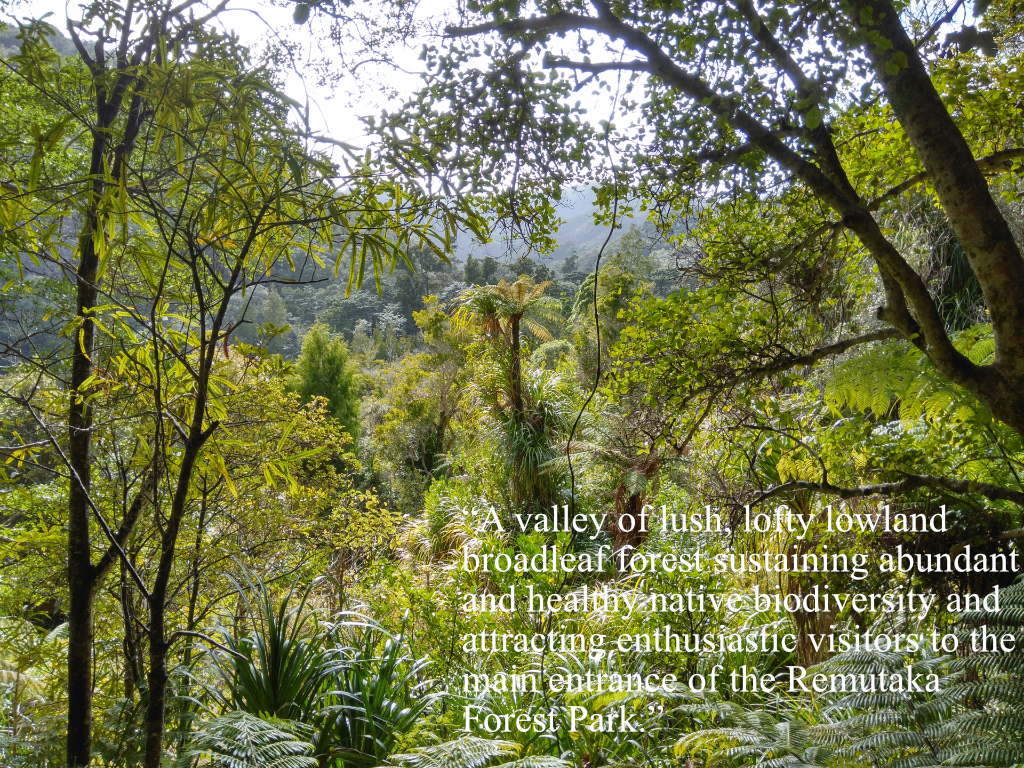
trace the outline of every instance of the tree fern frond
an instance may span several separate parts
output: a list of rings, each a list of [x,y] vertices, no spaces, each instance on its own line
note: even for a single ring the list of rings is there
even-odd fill
[[[493,768],[568,768],[569,763],[563,759],[550,756],[535,755],[537,756],[527,756],[514,761],[498,764]]]
[[[929,753],[927,754],[917,754],[907,757],[895,760],[890,764],[890,768],[936,768],[940,763],[934,756]]]
[[[1024,749],[1009,749],[992,746],[981,749],[959,752],[943,761],[942,765],[986,768],[1000,768],[1019,765],[1024,762]]]
[[[312,736],[312,729],[300,723],[270,718],[266,719],[241,711],[235,711],[199,725],[192,736],[190,745],[178,759],[177,766],[207,766],[219,768],[314,768],[318,761],[312,756],[313,746],[309,740]]]
[[[879,731],[859,740],[854,744],[855,748],[863,750],[883,748],[890,749],[899,748],[904,749],[910,747],[928,747],[928,740],[922,733],[906,730],[899,731]]]
[[[482,768],[497,758],[517,754],[521,746],[515,742],[468,736],[436,745],[418,748],[408,753],[392,755],[389,759],[392,764],[408,765],[412,768]],[[559,766],[537,765],[524,765],[520,768],[559,768]],[[522,761],[515,761],[505,765],[511,765]]]

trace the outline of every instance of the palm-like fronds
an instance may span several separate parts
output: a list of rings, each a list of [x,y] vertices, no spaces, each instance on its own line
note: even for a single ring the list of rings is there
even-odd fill
[[[560,320],[560,303],[544,294],[554,282],[548,281],[536,283],[530,278],[524,275],[511,284],[503,279],[497,284],[473,287],[464,292],[461,300],[464,306],[480,318],[485,335],[495,336],[510,329],[512,323],[502,326],[501,321],[522,320],[529,331],[544,342],[553,339],[545,324]]]
[[[543,295],[552,282],[536,284],[527,276],[522,276],[511,284],[503,280],[496,285],[480,286],[468,289],[462,294],[461,303],[473,314],[479,316],[485,337],[495,340],[504,338],[509,356],[508,377],[512,415],[516,420],[521,419],[524,412],[524,403],[522,391],[521,326],[525,325],[528,331],[543,341],[550,341],[553,337],[540,320],[554,320],[560,316],[558,302]]]
[[[314,768],[319,762],[312,755],[311,728],[296,722],[269,718],[262,718],[244,711],[234,711],[201,724],[192,737],[192,744],[176,761],[177,768],[210,766],[210,768]]]
[[[494,435],[500,443],[515,496],[521,502],[533,502],[539,509],[548,509],[555,500],[561,468],[551,463],[557,457],[559,436],[568,426],[571,409],[559,389],[561,380],[558,374],[546,371],[534,371],[526,379],[523,391],[525,404],[524,413],[508,415],[498,410],[495,414],[496,429]]]
[[[899,406],[899,415],[904,421],[912,422],[921,418],[972,421],[985,411],[974,397],[941,377],[916,348],[895,344],[882,344],[838,366],[829,382],[826,397],[838,405],[861,411],[870,411],[879,416],[885,416],[893,412],[895,404]],[[991,327],[982,325],[959,333],[954,342],[957,349],[975,364],[990,363],[994,355],[994,344]]]
[[[464,308],[478,319],[495,355],[493,369],[479,387],[498,423],[508,463],[513,495],[518,503],[531,503],[540,508],[546,508],[553,498],[551,477],[541,478],[540,468],[554,457],[551,427],[558,408],[538,390],[545,388],[546,380],[524,379],[522,364],[521,333],[523,327],[542,341],[553,340],[544,323],[560,319],[560,303],[544,295],[551,282],[534,283],[533,279],[524,275],[511,284],[503,280],[496,285],[477,286],[463,292],[461,299]]]
[[[754,764],[768,768],[813,768],[845,762],[833,746],[817,736],[820,729],[800,721],[780,719],[764,710],[746,710],[731,702],[709,702],[694,708],[694,714],[714,714],[716,727],[703,729],[686,735],[676,745],[676,755],[704,755],[706,768],[726,768],[731,766]]]
[[[392,755],[389,762],[414,768],[484,768],[488,766],[495,768],[565,768],[568,764],[565,760],[549,756],[528,756],[509,761],[503,759],[517,754],[522,746],[515,742],[468,736],[436,745],[418,748],[408,753]]]
[[[46,695],[45,684],[37,673],[36,666],[44,659],[45,649],[53,644],[61,635],[66,634],[66,625],[62,625],[45,635],[41,635],[37,628],[24,619],[0,617],[0,685],[7,686],[16,692],[16,696],[26,702],[35,703],[43,701]]]
[[[948,753],[944,750],[949,740],[943,729],[943,723],[950,713],[950,703],[940,693],[875,689],[868,689],[841,695],[831,706],[828,711],[852,713],[829,728],[850,740],[844,750],[844,754],[868,756],[876,764],[897,764],[905,761],[931,765],[938,764]],[[908,660],[903,654],[866,650],[859,650],[840,654],[812,669],[814,673],[854,676],[858,679],[871,679],[880,675],[905,675],[908,667],[912,675],[941,674],[948,658],[925,654],[920,659]]]

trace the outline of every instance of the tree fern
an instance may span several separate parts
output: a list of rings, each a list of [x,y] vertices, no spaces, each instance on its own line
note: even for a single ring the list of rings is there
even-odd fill
[[[827,728],[851,740],[845,752],[869,757],[873,765],[895,768],[921,768],[938,765],[1004,768],[1024,763],[1024,652],[977,653],[969,651],[957,657],[926,656],[911,662],[898,655],[866,652],[841,654],[820,665],[813,671],[871,673],[882,671],[896,674],[909,664],[913,673],[934,672],[941,676],[940,692],[860,692],[842,696],[833,703],[829,711],[844,713],[844,717]],[[1018,649],[1024,637],[1024,583],[1017,583],[1000,593],[1000,612],[968,612],[960,615],[960,648],[971,649],[971,631],[984,624],[992,635],[1013,634]]]
[[[907,422],[922,418],[948,418],[967,423],[984,411],[975,398],[938,374],[924,355],[914,347],[905,344],[889,343],[876,346],[836,367],[827,385],[826,398],[835,405],[859,411],[868,411],[879,417],[889,416],[898,405],[900,417]],[[988,364],[995,353],[990,326],[976,326],[958,335],[954,345],[975,364]]]
[[[440,744],[418,748],[408,753],[391,755],[390,763],[415,768],[565,768],[569,765],[565,760],[548,756],[527,756],[510,761],[505,758],[517,755],[522,746],[515,742],[468,736]]]
[[[953,660],[951,664],[950,684],[944,695],[956,708],[953,715],[943,725],[943,733],[954,740],[945,764],[961,766],[1009,766],[1024,763],[1024,651],[1020,650],[1024,641],[1024,582],[1019,581],[1000,592],[1000,610],[995,612],[974,611],[962,613],[959,634],[961,647],[968,647],[971,641],[970,632],[985,624],[990,634],[1015,636],[1014,652],[972,653]]]
[[[943,731],[943,724],[950,711],[950,702],[938,693],[927,691],[922,692],[863,690],[840,695],[826,711],[846,716],[822,729],[844,736],[848,744],[842,749],[845,754],[867,756],[874,765],[898,765],[908,761],[915,765],[936,765],[949,754],[946,749],[950,739]],[[948,658],[928,654],[917,660],[909,660],[902,654],[861,650],[840,654],[811,669],[813,673],[875,677],[881,674],[902,676],[908,666],[912,675],[942,674]]]
[[[849,762],[836,748],[819,737],[821,729],[800,721],[783,719],[763,710],[748,710],[730,702],[707,702],[691,710],[694,715],[713,715],[711,726],[686,735],[677,742],[675,750],[677,756],[703,757],[706,768],[728,768],[734,766],[755,764],[767,768],[812,768],[845,764]]]
[[[319,763],[312,755],[314,749],[310,739],[313,729],[293,721],[264,718],[242,711],[235,711],[201,724],[193,734],[190,747],[176,761],[177,768],[195,767],[228,768],[314,768]]]

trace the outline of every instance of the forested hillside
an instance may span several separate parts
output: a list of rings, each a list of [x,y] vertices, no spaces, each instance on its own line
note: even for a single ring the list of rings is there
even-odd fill
[[[1024,765],[1024,599],[1019,544],[1024,531],[1024,7],[1009,0],[678,2],[570,0],[449,4],[116,0],[55,10],[0,1],[0,428],[0,765],[285,768],[908,768]],[[356,145],[334,137],[331,109],[311,109],[312,96],[342,88],[395,92]]]

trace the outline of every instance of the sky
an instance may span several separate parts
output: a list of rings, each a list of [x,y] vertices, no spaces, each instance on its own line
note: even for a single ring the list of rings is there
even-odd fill
[[[359,146],[367,144],[366,133],[359,118],[378,114],[383,107],[397,104],[403,96],[411,95],[422,82],[417,74],[418,56],[426,37],[412,38],[394,51],[397,67],[371,63],[360,68],[360,78],[346,78],[331,87],[317,86],[315,72],[307,67],[285,73],[287,95],[301,103],[309,101],[311,128],[336,140]],[[275,37],[281,36],[299,43],[302,54],[316,53],[318,49],[330,56],[332,43],[326,40],[321,43],[315,27],[296,25],[292,19],[292,6],[283,7],[264,0],[235,0],[219,18],[218,23],[224,28],[235,32],[243,43],[256,50]],[[14,17],[37,16],[52,12],[51,22],[63,31],[65,18],[70,13],[77,18],[79,0],[23,0],[9,11]],[[425,16],[443,12],[444,0],[434,0],[420,5]]]
[[[370,139],[360,118],[379,115],[381,108],[394,107],[421,88],[419,55],[425,43],[437,41],[445,21],[452,20],[457,6],[452,0],[421,0],[417,5],[417,18],[423,30],[435,30],[405,40],[390,51],[391,64],[370,63],[359,68],[357,77],[347,76],[331,86],[318,86],[316,70],[308,66],[284,72],[286,94],[299,103],[309,102],[309,121],[313,132],[361,148],[369,145]],[[297,42],[300,59],[339,55],[314,16],[308,25],[296,25],[292,17],[294,5],[287,0],[233,0],[215,22],[238,35],[243,43],[256,51],[276,38]],[[7,13],[17,18],[41,16],[52,12],[50,23],[64,31],[66,17],[81,18],[79,6],[83,0],[19,0]],[[493,243],[487,246],[471,243],[468,235],[459,239],[459,252],[468,249],[479,255],[507,256],[505,243]],[[608,117],[607,96],[580,92],[579,96],[584,102],[594,99],[606,103],[592,113]],[[567,214],[584,216],[590,222],[590,201],[581,199],[582,209]],[[586,229],[579,237],[603,236],[603,228],[591,233]],[[340,151],[321,144],[321,149],[336,156]],[[575,203],[571,195],[565,202]],[[357,0],[368,4],[373,0]]]

